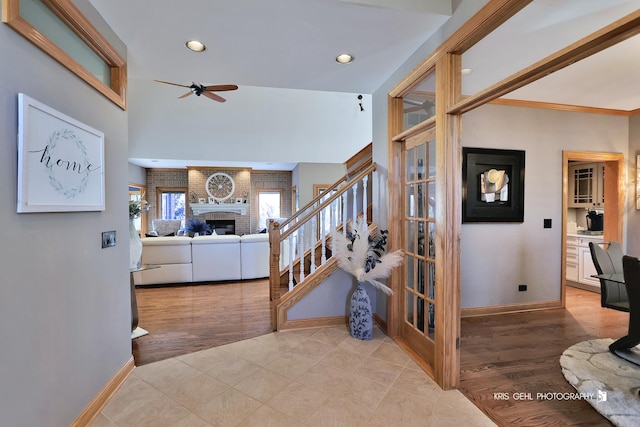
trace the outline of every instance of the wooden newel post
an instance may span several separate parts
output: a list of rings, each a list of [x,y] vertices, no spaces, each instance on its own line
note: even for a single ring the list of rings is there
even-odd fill
[[[270,297],[270,301],[276,301],[280,299],[280,253],[281,249],[280,238],[280,223],[270,219],[269,222],[269,227],[270,259],[269,275]]]

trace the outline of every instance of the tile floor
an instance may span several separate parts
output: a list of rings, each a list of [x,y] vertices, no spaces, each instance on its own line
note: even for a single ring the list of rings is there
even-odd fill
[[[457,390],[443,391],[389,338],[376,328],[372,341],[361,341],[350,337],[346,326],[274,333],[137,367],[94,422],[93,427],[155,426],[197,427],[204,426],[323,426],[492,426],[496,425]]]

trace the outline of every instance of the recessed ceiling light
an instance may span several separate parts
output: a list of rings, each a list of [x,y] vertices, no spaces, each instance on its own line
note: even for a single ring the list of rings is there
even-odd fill
[[[469,68],[463,68],[461,71],[461,75],[466,75],[470,74],[472,70]]]
[[[353,62],[355,58],[354,56],[350,54],[345,53],[337,56],[336,59],[337,62],[343,64],[347,64]]]
[[[196,40],[190,40],[185,43],[185,46],[189,49],[195,52],[201,52],[205,50],[206,50],[206,46],[202,43]]]

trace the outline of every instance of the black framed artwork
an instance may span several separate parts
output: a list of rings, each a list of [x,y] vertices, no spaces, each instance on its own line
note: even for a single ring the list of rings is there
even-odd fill
[[[522,223],[524,218],[524,187],[525,165],[525,151],[517,150],[486,149],[481,148],[463,147],[462,182],[462,223],[501,222]]]

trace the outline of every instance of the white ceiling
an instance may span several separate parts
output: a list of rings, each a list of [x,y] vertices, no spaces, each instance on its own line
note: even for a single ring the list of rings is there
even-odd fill
[[[129,48],[128,69],[130,78],[157,79],[181,83],[224,84],[359,93],[372,93],[430,36],[446,22],[452,12],[452,0],[180,0],[89,0]],[[474,71],[466,78],[465,91],[479,90],[564,46],[554,47],[554,42],[571,33],[568,28],[580,28],[583,36],[638,8],[639,0],[537,0],[463,56],[463,64]],[[513,98],[627,110],[640,107],[640,94],[630,90],[640,74],[640,36],[625,43],[560,71],[509,96]],[[183,46],[188,39],[199,39],[209,47],[203,54],[192,53]],[[333,59],[341,52],[353,53],[357,59],[351,65],[340,65]]]
[[[150,81],[157,79],[183,84],[234,84],[246,86],[373,94],[395,70],[450,18],[457,0],[180,0],[89,0],[127,46],[130,83],[140,79]],[[473,70],[463,80],[463,94],[472,94],[490,85],[638,9],[640,0],[534,0],[530,5],[463,55],[463,67]],[[615,47],[579,62],[505,96],[516,99],[625,110],[640,109],[640,93],[637,89],[640,72],[640,35]],[[207,51],[199,54],[188,51],[183,44],[189,39],[198,39],[207,45]],[[335,61],[335,56],[345,51],[356,56],[353,64],[341,65]],[[165,85],[157,84],[159,90],[167,90]],[[176,97],[183,93],[176,87]]]
[[[176,0],[90,0],[94,6],[128,47],[128,73],[131,78],[156,79],[189,84],[193,81],[205,84],[224,84],[359,93],[373,93],[393,71],[449,18],[451,11],[450,0],[419,1],[415,0]],[[183,44],[189,39],[198,39],[207,46],[207,50],[199,54],[188,51]],[[341,66],[335,60],[336,55],[347,52],[356,56],[356,62]]]

